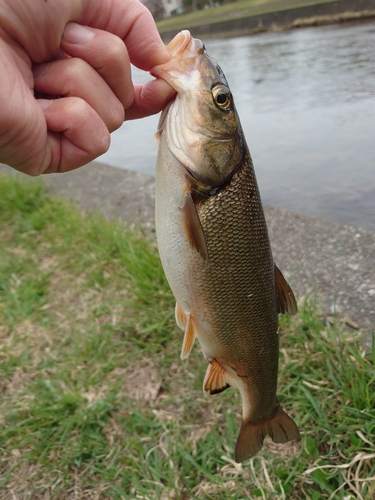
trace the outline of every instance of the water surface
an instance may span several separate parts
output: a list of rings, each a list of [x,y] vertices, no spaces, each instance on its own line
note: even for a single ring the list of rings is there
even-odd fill
[[[249,37],[209,40],[205,42],[208,52],[218,61],[225,73],[232,91],[255,166],[263,203],[289,209],[330,220],[362,227],[375,231],[375,22],[302,29],[278,33],[266,33]],[[107,163],[154,175],[156,148],[153,139],[159,117],[155,117],[126,123],[112,135],[112,147],[101,159]],[[146,81],[149,77],[136,69],[134,75],[137,81]]]

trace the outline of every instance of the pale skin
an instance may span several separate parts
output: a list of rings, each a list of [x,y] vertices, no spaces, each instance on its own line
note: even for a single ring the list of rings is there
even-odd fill
[[[148,72],[153,66],[167,62],[171,57],[160,38],[151,13],[137,0],[0,0],[0,163],[5,163],[20,171],[30,175],[68,171],[80,167],[107,151],[110,143],[110,133],[120,127],[124,120],[144,117],[159,112],[176,92],[163,80],[153,80],[144,85],[134,85],[131,76],[130,63]]]

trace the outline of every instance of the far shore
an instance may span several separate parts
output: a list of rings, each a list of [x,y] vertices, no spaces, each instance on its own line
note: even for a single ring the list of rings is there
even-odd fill
[[[279,2],[261,5],[246,10],[246,14],[241,15],[241,11],[236,12],[235,8],[227,16],[227,20],[220,20],[220,16],[214,15],[215,9],[208,9],[212,12],[212,18],[206,15],[202,18],[182,15],[169,19],[167,24],[162,22],[158,23],[159,33],[166,44],[182,29],[188,29],[194,37],[205,39],[210,38],[219,38],[248,35],[269,31],[281,31],[296,28],[340,23],[361,21],[375,19],[375,0],[336,0],[315,3],[311,2],[303,5],[294,6]]]

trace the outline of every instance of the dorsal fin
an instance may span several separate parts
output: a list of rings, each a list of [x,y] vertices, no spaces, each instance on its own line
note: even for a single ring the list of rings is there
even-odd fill
[[[203,229],[198,215],[197,210],[190,191],[185,193],[181,209],[182,210],[184,227],[189,242],[191,246],[197,250],[202,257],[206,260],[208,260],[208,251],[205,237]]]
[[[278,313],[287,313],[292,315],[296,313],[298,309],[296,301],[293,292],[278,267],[274,263],[276,293],[277,309]]]
[[[216,394],[221,392],[232,385],[234,387],[234,382],[232,378],[221,364],[214,359],[210,363],[207,369],[203,384],[203,390],[211,394]]]

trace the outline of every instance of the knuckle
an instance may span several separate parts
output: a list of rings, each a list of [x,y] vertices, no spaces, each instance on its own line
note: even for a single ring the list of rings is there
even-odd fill
[[[128,56],[126,48],[124,43],[122,39],[116,36],[112,36],[110,45],[108,43],[107,49],[103,54],[105,53],[105,58],[102,62],[107,65],[109,60],[111,63],[121,64],[128,61]]]
[[[123,106],[118,100],[115,105],[112,108],[108,124],[108,128],[110,132],[111,132],[118,129],[123,123],[125,119],[125,111]]]
[[[131,83],[131,86],[128,87],[128,90],[123,97],[122,100],[123,105],[125,109],[129,108],[133,104],[134,100],[134,89]]]
[[[96,142],[95,151],[93,151],[95,157],[99,156],[107,152],[110,146],[111,141],[110,136],[108,133],[106,134],[102,134],[98,139]]]
[[[77,74],[78,74],[82,71],[84,64],[85,64],[83,60],[79,58],[74,57],[72,58],[63,60],[64,68],[64,74],[66,79],[69,80],[72,78],[75,78]]]
[[[79,97],[68,97],[70,98],[65,98],[65,103],[66,109],[68,116],[79,117],[85,117],[89,111],[89,106],[87,102],[83,99]]]

